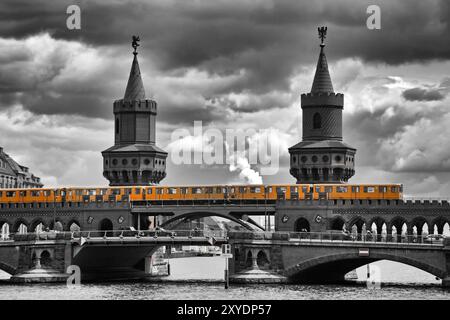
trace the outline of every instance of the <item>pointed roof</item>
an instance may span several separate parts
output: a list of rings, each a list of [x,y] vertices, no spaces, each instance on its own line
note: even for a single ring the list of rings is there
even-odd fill
[[[139,100],[145,100],[145,92],[141,76],[141,74],[137,58],[137,53],[133,53],[134,57],[126,89],[124,99],[122,99],[128,101]]]
[[[321,46],[320,52],[313,83],[311,93],[332,93],[334,92],[328,68],[327,60],[324,52],[324,48],[325,44],[321,43],[320,48]]]

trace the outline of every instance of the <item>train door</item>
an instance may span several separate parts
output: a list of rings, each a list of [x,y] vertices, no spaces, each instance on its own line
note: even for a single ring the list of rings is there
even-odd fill
[[[285,200],[286,198],[286,187],[281,187],[281,186],[276,188],[277,196],[277,200]]]

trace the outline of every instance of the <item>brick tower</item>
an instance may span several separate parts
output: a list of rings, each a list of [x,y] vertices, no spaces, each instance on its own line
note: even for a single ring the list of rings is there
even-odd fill
[[[155,101],[146,99],[144,89],[137,57],[137,49],[139,37],[133,36],[133,40],[134,56],[124,98],[119,100],[114,101],[113,107],[115,119],[115,144],[110,148],[102,152],[104,169],[103,172],[104,177],[109,180],[111,186],[124,185],[141,185],[158,184],[166,175],[166,164],[167,152],[156,146],[155,127],[156,123],[157,105]]]
[[[344,95],[340,93],[334,93],[324,50],[327,27],[320,27],[319,32],[319,38],[321,39],[320,52],[311,92],[301,95],[303,138],[301,142],[289,148],[290,158],[290,173],[297,179],[297,183],[346,183],[354,174],[354,159],[356,150],[343,142],[342,131],[342,114],[344,103]]]

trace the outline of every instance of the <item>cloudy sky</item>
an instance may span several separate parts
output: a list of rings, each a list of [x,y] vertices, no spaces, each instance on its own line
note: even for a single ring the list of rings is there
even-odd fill
[[[147,97],[158,101],[157,145],[168,151],[172,150],[171,133],[180,128],[192,129],[194,121],[202,121],[205,129],[273,129],[272,143],[280,149],[280,168],[278,174],[261,176],[264,183],[295,183],[289,173],[287,148],[301,140],[300,94],[310,91],[319,49],[317,26],[328,25],[326,53],[335,91],[345,94],[344,121],[344,140],[357,149],[356,174],[351,182],[379,183],[392,182],[404,183],[407,195],[450,197],[450,40],[450,6],[447,0],[362,1],[236,0],[67,1],[35,0],[2,0],[0,4],[0,143],[11,156],[41,177],[47,186],[76,185],[104,185],[101,151],[113,145],[113,124],[112,101],[123,97],[132,59],[130,41],[132,34],[140,35],[139,60]],[[176,165],[169,160],[165,184],[242,183],[259,176],[259,166]],[[381,7],[381,30],[370,30],[366,27],[367,7],[373,3]],[[81,30],[70,30],[66,28],[67,6],[77,4],[81,9]],[[195,147],[196,142],[193,138],[188,141]]]

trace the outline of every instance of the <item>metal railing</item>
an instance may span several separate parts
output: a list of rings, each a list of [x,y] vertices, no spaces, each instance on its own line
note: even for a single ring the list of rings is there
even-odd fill
[[[407,244],[422,245],[443,245],[445,236],[436,234],[432,235],[403,235],[381,234],[366,233],[362,234],[348,233],[342,233],[330,231],[326,232],[289,232],[289,240],[295,240],[311,242],[348,242],[371,243],[398,244],[399,245]]]
[[[5,241],[28,241],[51,240],[67,240],[84,238],[88,239],[93,238],[101,238],[105,239],[112,238],[157,238],[161,237],[178,238],[226,238],[227,236],[226,231],[220,230],[90,230],[88,231],[58,231],[19,233],[12,233],[0,235],[0,242]]]

